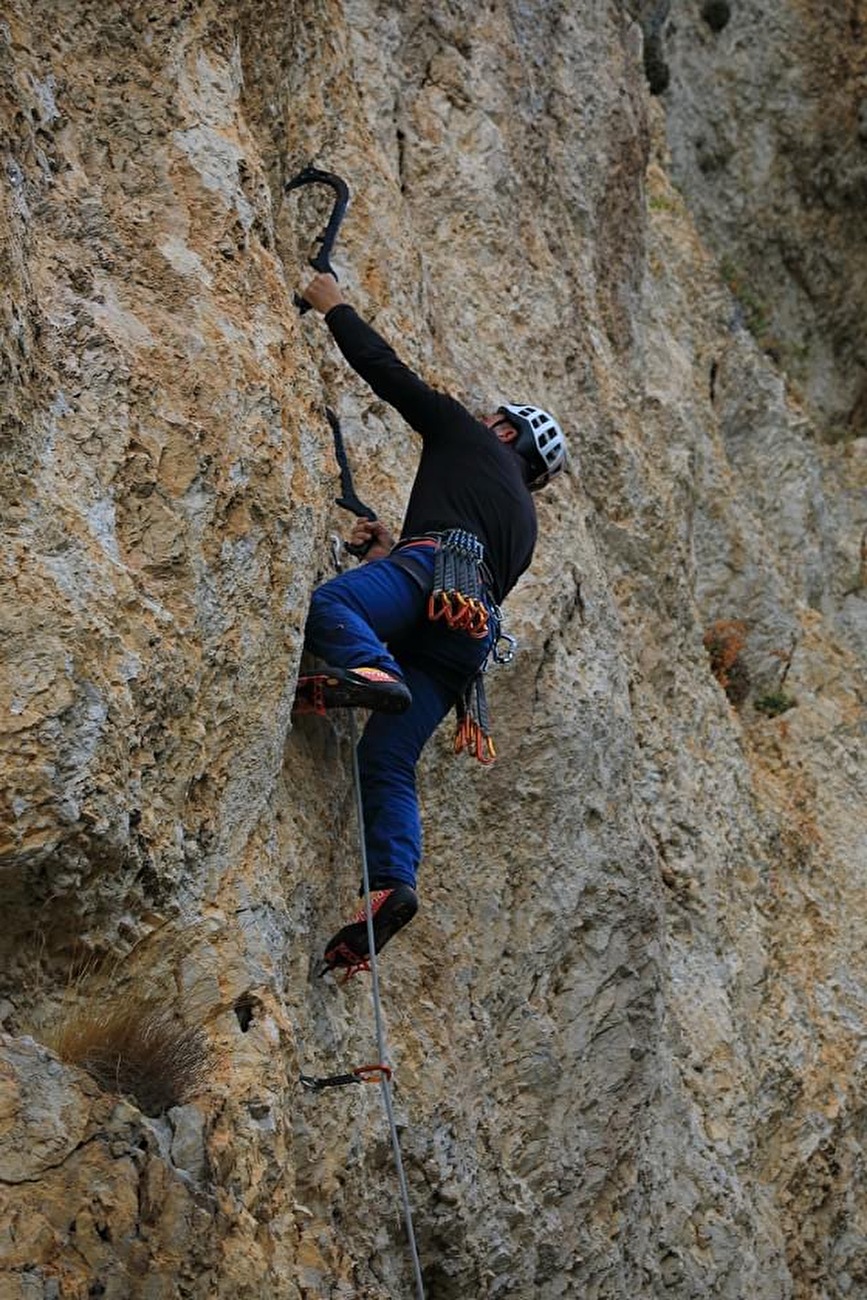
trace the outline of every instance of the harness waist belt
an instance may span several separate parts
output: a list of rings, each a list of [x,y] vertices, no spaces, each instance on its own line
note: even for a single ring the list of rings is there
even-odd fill
[[[428,536],[423,536],[419,537],[412,537],[399,540],[392,549],[391,553],[405,548],[420,546],[430,547],[436,549],[439,545],[439,538]]]
[[[421,547],[433,549],[444,558],[442,565],[438,565],[440,579],[444,582],[447,572],[449,577],[456,578],[455,560],[463,576],[467,577],[466,566],[471,566],[476,570],[481,581],[480,585],[488,592],[493,591],[493,578],[485,559],[485,546],[476,535],[466,530],[446,529],[440,532],[432,532],[400,539],[391,550],[392,555],[397,551]],[[482,591],[476,591],[473,583],[473,594],[481,596]],[[435,586],[440,585],[435,578]]]

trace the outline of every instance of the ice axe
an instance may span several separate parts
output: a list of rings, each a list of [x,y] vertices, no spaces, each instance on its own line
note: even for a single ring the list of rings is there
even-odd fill
[[[332,266],[330,258],[339,229],[345,215],[349,200],[349,190],[345,181],[334,173],[316,168],[312,166],[308,166],[284,184],[284,189],[287,193],[295,189],[312,184],[322,184],[331,188],[336,195],[326,227],[317,238],[319,250],[310,260],[310,264],[317,272],[331,274],[336,280],[338,278]],[[301,296],[296,293],[293,300],[302,315],[309,310],[311,305]]]
[[[308,166],[284,184],[284,191],[288,192],[310,184],[323,184],[334,190],[335,200],[325,229],[317,238],[319,250],[309,262],[314,270],[337,277],[330,260],[336,238],[349,202],[349,190],[345,181],[335,173]],[[339,421],[334,411],[326,406],[326,415],[332,430],[336,457],[339,465],[342,495],[335,499],[335,503],[359,517],[375,522],[377,515],[371,508],[362,503],[355,492]],[[345,550],[361,559],[374,543],[372,538],[365,544],[344,543]],[[295,293],[294,302],[303,316],[312,306],[300,295]]]
[[[373,509],[362,502],[356,494],[343,440],[339,419],[331,408],[325,407],[326,415],[332,430],[336,457],[340,472],[341,496],[334,499],[336,504],[352,513],[358,518],[364,518],[372,522],[377,520],[377,516]],[[375,542],[372,538],[361,544],[345,542],[344,547],[349,553],[358,558],[363,558]]]

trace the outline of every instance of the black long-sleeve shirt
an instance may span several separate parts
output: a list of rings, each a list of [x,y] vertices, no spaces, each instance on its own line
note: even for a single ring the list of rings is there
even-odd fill
[[[538,533],[534,502],[524,479],[523,460],[510,444],[504,443],[457,400],[428,386],[398,358],[391,346],[347,304],[340,304],[329,311],[324,319],[346,360],[380,398],[392,405],[422,438],[422,452],[401,531],[402,537],[459,527],[474,533],[484,544],[496,601],[502,601],[530,563]]]

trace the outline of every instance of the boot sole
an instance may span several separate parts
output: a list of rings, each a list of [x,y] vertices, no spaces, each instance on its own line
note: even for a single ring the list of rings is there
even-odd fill
[[[295,709],[330,709],[359,707],[378,712],[400,714],[408,709],[412,701],[408,688],[402,684],[392,688],[378,684],[358,682],[334,673],[311,674],[299,678],[296,691]]]
[[[395,934],[412,920],[418,909],[418,899],[414,896],[397,901],[390,909],[387,916],[382,918],[374,916],[374,929],[375,951],[377,955],[385,945]],[[324,957],[327,969],[335,969],[329,962],[329,954],[344,946],[361,962],[369,958],[367,923],[365,919],[345,926],[335,936]]]

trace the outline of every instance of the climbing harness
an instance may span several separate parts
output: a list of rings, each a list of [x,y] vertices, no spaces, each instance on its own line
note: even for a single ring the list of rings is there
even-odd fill
[[[334,173],[316,168],[312,166],[308,166],[284,184],[285,193],[312,184],[322,184],[331,188],[335,194],[335,200],[326,226],[322,233],[316,237],[319,244],[319,251],[310,260],[310,264],[317,272],[330,274],[337,279],[330,260],[334,245],[349,202],[349,190],[345,181]],[[297,293],[293,296],[295,304],[302,315],[309,310],[311,305]]]
[[[406,1232],[414,1270],[417,1300],[425,1300],[424,1284],[415,1236],[408,1187],[393,1108],[391,1090],[393,1070],[387,1063],[388,1055],[380,993],[368,862],[358,754],[358,736],[354,709],[348,709],[349,739],[352,758],[352,772],[362,874],[364,905],[366,921],[377,1049],[379,1064],[359,1067],[347,1074],[320,1078],[302,1075],[300,1081],[306,1090],[316,1092],[330,1086],[342,1086],[351,1082],[378,1082],[389,1128],[401,1195]],[[341,569],[340,555],[335,553],[335,566],[339,573]]]

